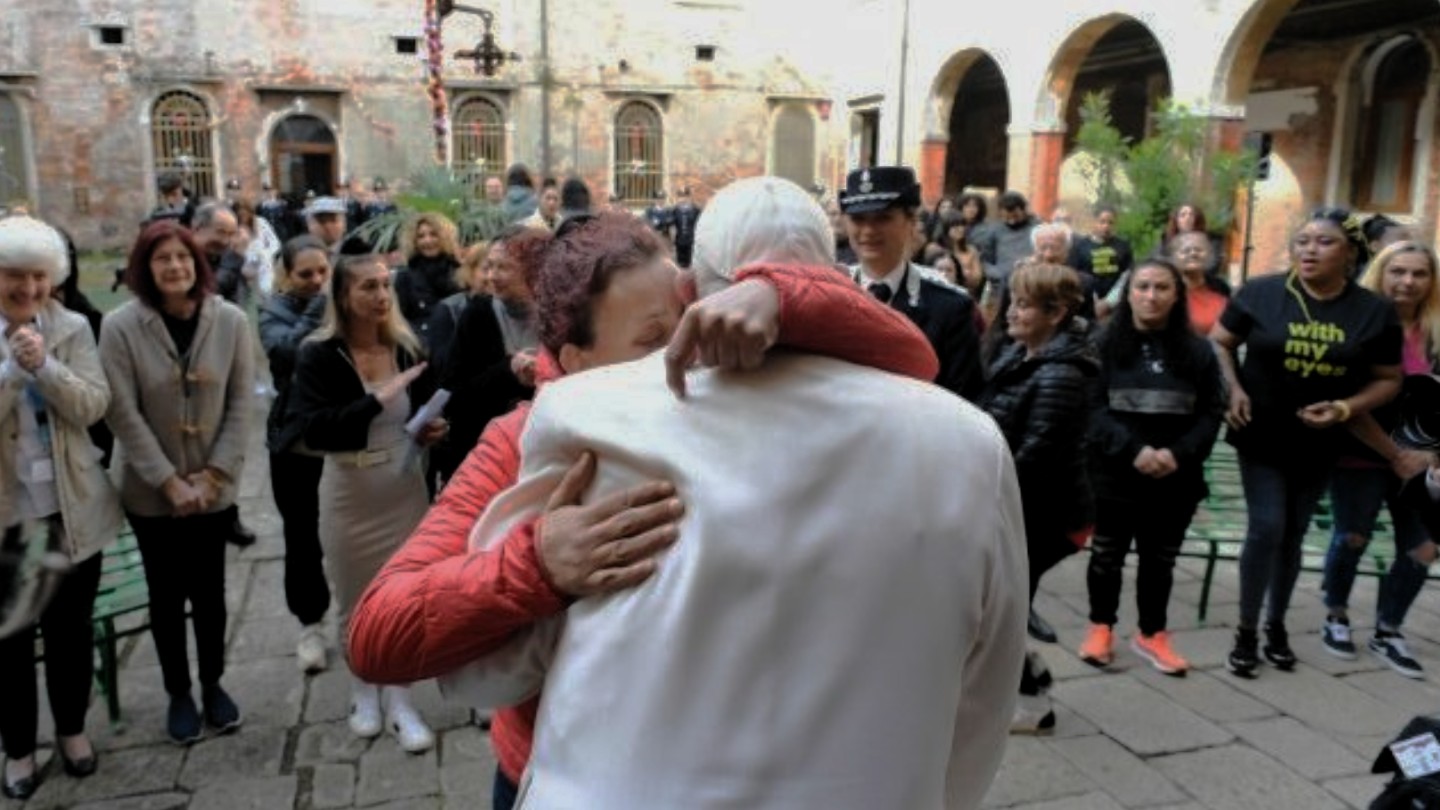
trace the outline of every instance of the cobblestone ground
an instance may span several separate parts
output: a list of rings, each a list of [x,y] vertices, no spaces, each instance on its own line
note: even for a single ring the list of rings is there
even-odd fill
[[[1156,674],[1123,647],[1113,670],[1101,673],[1083,664],[1072,651],[1083,633],[1086,606],[1083,559],[1075,558],[1048,575],[1036,606],[1061,632],[1061,645],[1040,645],[1057,679],[1058,729],[1051,738],[1013,738],[986,807],[1034,810],[1118,810],[1122,808],[1245,810],[1364,808],[1383,782],[1367,772],[1375,754],[1413,714],[1440,711],[1440,588],[1424,592],[1406,627],[1419,657],[1432,670],[1427,681],[1406,680],[1366,654],[1353,663],[1334,660],[1319,645],[1318,575],[1305,574],[1289,621],[1301,665],[1291,675],[1267,669],[1254,682],[1237,680],[1222,670],[1237,602],[1235,567],[1223,564],[1216,575],[1209,626],[1197,624],[1200,565],[1182,561],[1170,616],[1178,646],[1198,668],[1183,680]],[[388,736],[367,742],[353,738],[346,729],[347,677],[339,668],[308,679],[298,672],[293,654],[297,627],[284,606],[282,547],[257,420],[256,436],[242,488],[244,519],[261,537],[255,547],[231,554],[226,592],[231,611],[227,684],[246,715],[241,731],[181,749],[166,743],[163,728],[165,702],[153,648],[147,633],[127,640],[120,677],[124,728],[110,728],[102,704],[93,706],[88,723],[101,755],[100,773],[81,782],[67,777],[51,762],[41,791],[26,805],[0,800],[0,810],[71,808],[79,810],[289,810],[360,807],[394,810],[487,809],[494,762],[485,733],[468,722],[466,710],[444,704],[432,683],[417,686],[417,703],[439,734],[437,749],[420,756],[405,755]],[[1368,639],[1375,580],[1362,578],[1355,595],[1358,639]],[[1133,605],[1126,605],[1119,628],[1126,639],[1134,621]],[[42,708],[42,746],[50,740],[48,709]],[[41,747],[42,768],[52,750]]]

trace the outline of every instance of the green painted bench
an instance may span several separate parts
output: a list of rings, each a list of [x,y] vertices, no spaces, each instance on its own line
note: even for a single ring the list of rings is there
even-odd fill
[[[92,614],[97,661],[95,671],[96,686],[105,697],[110,723],[118,730],[123,728],[118,685],[119,643],[124,638],[148,630],[148,592],[141,557],[132,531],[126,527],[114,543],[108,546],[103,553],[101,577]],[[39,636],[36,660],[43,659],[43,636]],[[121,623],[121,619],[136,613],[136,620]]]
[[[127,526],[115,543],[111,544],[104,553],[101,579],[92,615],[98,659],[96,682],[106,700],[109,719],[114,727],[121,726],[121,709],[118,685],[118,648],[120,639],[148,630],[148,591],[141,556],[132,531]],[[142,612],[137,621],[120,625],[119,619]]]

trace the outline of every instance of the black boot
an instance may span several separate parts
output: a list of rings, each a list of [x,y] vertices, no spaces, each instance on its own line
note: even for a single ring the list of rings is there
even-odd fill
[[[1254,677],[1255,671],[1259,664],[1257,651],[1258,645],[1258,634],[1253,628],[1240,628],[1236,630],[1234,646],[1227,659],[1226,666],[1229,671],[1238,676],[1248,678]]]
[[[1041,617],[1031,607],[1027,624],[1027,632],[1032,639],[1044,643],[1057,643],[1058,635],[1051,625]]]
[[[1264,656],[1275,667],[1284,671],[1291,671],[1295,666],[1297,660],[1288,642],[1288,634],[1283,624],[1276,622],[1271,622],[1266,624],[1265,631],[1267,642],[1263,649]]]

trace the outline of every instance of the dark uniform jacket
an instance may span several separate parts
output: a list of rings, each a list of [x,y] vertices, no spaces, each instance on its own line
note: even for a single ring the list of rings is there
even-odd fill
[[[911,264],[889,304],[911,319],[927,337],[940,360],[940,371],[934,383],[972,402],[979,395],[984,383],[974,302],[967,292],[926,274],[920,266]],[[859,283],[863,283],[859,264],[850,268],[851,276]]]

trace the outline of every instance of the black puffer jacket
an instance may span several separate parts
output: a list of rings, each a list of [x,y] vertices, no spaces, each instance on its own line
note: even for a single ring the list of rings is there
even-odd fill
[[[1085,335],[1085,323],[1078,319],[1055,336],[1037,355],[1027,358],[1024,346],[1015,343],[1002,349],[991,368],[990,378],[978,404],[996,420],[1012,451],[1021,488],[1027,535],[1034,541],[1078,530],[1094,523],[1094,499],[1087,471],[1087,441],[1089,391],[1101,369],[1098,354]]]
[[[402,314],[427,351],[430,347],[428,331],[433,309],[444,299],[460,290],[453,276],[460,263],[453,257],[443,254],[432,258],[412,256],[407,266],[397,271],[393,283],[395,292]]]
[[[322,294],[308,299],[282,292],[268,298],[259,313],[259,329],[260,339],[268,359],[274,387],[277,393],[267,420],[267,445],[272,453],[285,452],[300,437],[301,427],[296,420],[287,420],[287,411],[296,359],[302,341],[321,324],[325,313],[326,297]]]

